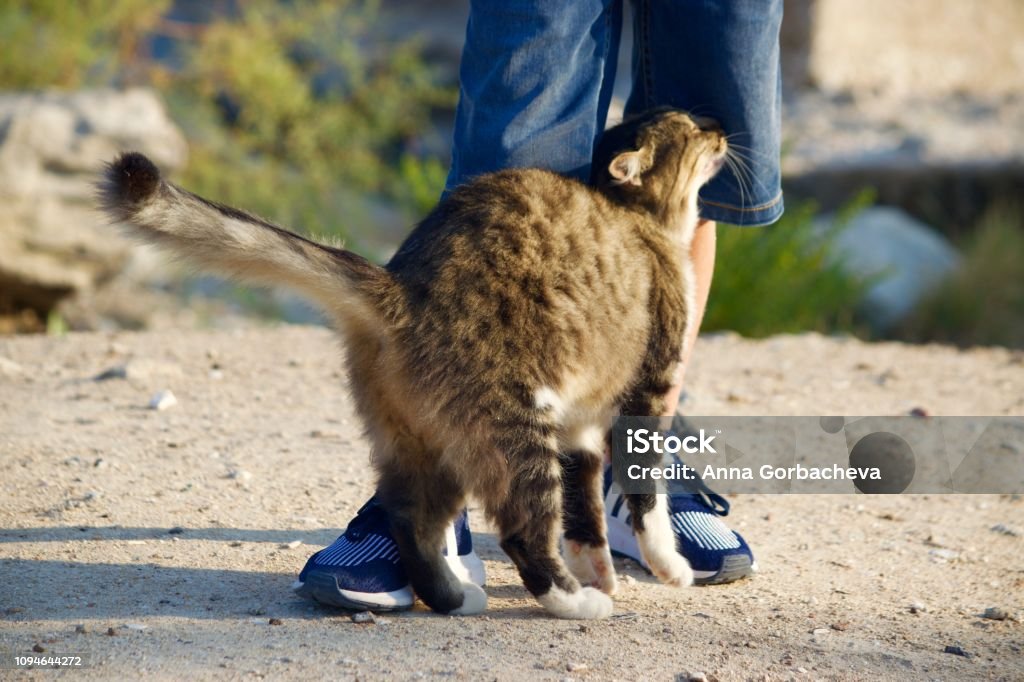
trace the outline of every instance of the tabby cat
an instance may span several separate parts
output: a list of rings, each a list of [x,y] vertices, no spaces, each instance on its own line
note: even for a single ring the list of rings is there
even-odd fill
[[[723,164],[727,146],[721,131],[678,111],[660,108],[607,130],[596,151],[592,186],[540,169],[514,169],[481,176],[452,191],[415,229],[386,266],[380,267],[345,249],[317,243],[238,210],[203,199],[163,180],[157,168],[142,154],[128,152],[108,166],[99,198],[109,215],[146,240],[166,247],[205,269],[257,284],[286,285],[319,303],[340,329],[355,401],[370,440],[380,493],[403,564],[419,597],[436,612],[474,614],[487,606],[483,589],[455,578],[442,556],[446,527],[473,494],[500,530],[501,546],[517,567],[527,589],[556,617],[601,618],[611,615],[616,579],[606,539],[602,497],[603,453],[612,414],[658,415],[677,368],[693,298],[692,267],[686,256],[696,223],[698,190]],[[633,525],[645,560],[662,582],[689,585],[693,573],[676,550],[663,495],[627,495]],[[559,537],[564,531],[565,559],[559,553]]]

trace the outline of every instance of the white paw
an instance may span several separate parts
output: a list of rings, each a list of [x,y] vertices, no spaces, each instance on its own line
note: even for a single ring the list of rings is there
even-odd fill
[[[643,516],[643,526],[645,530],[636,534],[637,541],[643,557],[652,573],[664,583],[682,587],[692,585],[694,577],[688,561],[677,551],[675,535],[668,518],[667,502],[664,495],[657,495],[655,508]]]
[[[694,580],[694,574],[687,560],[673,548],[669,551],[665,551],[660,548],[651,550],[647,550],[641,541],[640,545],[644,558],[653,574],[662,582],[677,587],[686,587],[692,585]]]
[[[464,595],[464,600],[462,606],[450,612],[450,615],[473,615],[481,613],[486,609],[487,603],[487,596],[484,590],[475,584],[468,582],[463,582],[462,584]]]
[[[564,559],[570,571],[582,584],[596,587],[606,594],[614,594],[617,589],[617,581],[614,566],[608,546],[597,547],[571,540],[565,540]]]
[[[572,619],[601,619],[609,617],[613,610],[613,601],[608,595],[592,587],[584,587],[575,592],[567,592],[553,585],[550,591],[545,594],[539,596],[538,600],[547,611],[559,618]]]

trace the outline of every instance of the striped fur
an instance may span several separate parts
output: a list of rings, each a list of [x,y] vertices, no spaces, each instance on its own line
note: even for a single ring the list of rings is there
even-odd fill
[[[194,195],[163,180],[155,166],[139,154],[126,154],[111,165],[100,188],[101,202],[113,218],[129,225],[138,236],[164,247],[203,268],[247,282],[290,286],[319,304],[338,324],[356,403],[372,445],[381,503],[387,508],[398,553],[418,595],[435,611],[464,614],[482,610],[486,596],[455,578],[442,556],[446,527],[471,495],[478,497],[501,529],[501,545],[517,565],[525,586],[557,617],[592,618],[609,616],[612,602],[600,590],[582,589],[577,574],[610,594],[616,585],[607,552],[600,486],[602,434],[616,405],[626,414],[661,414],[661,399],[677,369],[692,293],[688,247],[696,221],[697,189],[716,171],[726,148],[720,132],[700,130],[686,114],[662,109],[609,130],[598,149],[593,187],[537,169],[509,170],[483,176],[457,189],[420,223],[384,268],[347,251],[315,242],[243,212]],[[653,496],[629,496],[634,525],[640,533],[669,526],[652,520]],[[572,561],[571,571],[558,551],[563,527]],[[340,550],[334,561],[359,561]],[[660,557],[672,548],[651,548]]]

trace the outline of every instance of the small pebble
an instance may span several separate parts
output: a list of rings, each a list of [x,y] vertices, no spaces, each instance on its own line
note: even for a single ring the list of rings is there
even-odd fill
[[[959,553],[953,550],[947,549],[933,549],[929,551],[929,555],[935,560],[941,562],[953,561],[959,557]]]
[[[41,645],[42,644],[36,643],[32,648],[33,652],[41,653],[46,651],[46,648]]]
[[[83,624],[76,624],[75,629],[75,633],[78,634],[84,634],[88,632],[87,627]]]
[[[12,376],[20,374],[24,371],[21,365],[7,358],[0,357],[0,375]]]
[[[270,618],[268,622],[269,625],[277,626],[279,625],[283,625],[283,621],[281,619],[277,618]]]
[[[168,409],[178,404],[178,400],[168,388],[155,394],[149,402],[149,408],[155,410],[160,411]]]
[[[953,645],[947,645],[944,649],[944,653],[946,653],[968,658],[972,655],[966,651],[959,646]]]
[[[582,672],[587,670],[588,667],[585,663],[569,662],[566,665],[566,670],[569,672]]]
[[[129,623],[125,623],[123,627],[129,630],[136,631],[143,631],[148,629],[148,625],[140,623],[131,622]]]
[[[708,682],[708,678],[705,672],[699,671],[693,672],[686,672],[679,674],[676,678],[677,682]]]
[[[826,636],[830,634],[830,628],[814,628],[811,632],[812,635],[817,636]]]
[[[991,527],[991,530],[1000,534],[1012,537],[1020,537],[1022,533],[1019,529],[999,523]]]
[[[290,542],[279,545],[279,548],[284,549],[296,549],[303,543],[299,540],[295,540]]]
[[[1009,616],[1007,611],[998,607],[987,607],[982,615],[983,618],[988,619],[1001,621],[1006,620]]]
[[[244,470],[238,469],[240,470],[233,470],[228,474],[228,478],[232,479],[237,480],[243,483],[247,483],[251,480],[253,476],[251,472]]]
[[[178,526],[169,529],[168,532],[169,534],[176,535],[184,533],[185,528]]]
[[[127,365],[120,365],[106,369],[92,378],[94,381],[101,382],[113,379],[126,379],[128,375],[128,370]]]
[[[249,608],[248,613],[253,616],[261,616],[266,614],[266,610],[264,606],[260,605],[256,605]]]
[[[118,633],[116,629],[112,627],[108,627],[107,631],[106,632],[107,636],[117,636]]]
[[[351,621],[358,624],[372,624],[376,622],[374,614],[369,611],[364,611],[352,614]]]
[[[911,614],[918,614],[927,612],[927,607],[922,603],[918,602],[914,602],[909,605],[908,609]]]

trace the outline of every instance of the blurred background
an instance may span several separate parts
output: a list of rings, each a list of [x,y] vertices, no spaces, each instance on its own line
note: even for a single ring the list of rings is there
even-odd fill
[[[412,225],[435,204],[446,177],[467,0],[406,1],[248,0],[2,0],[0,9],[0,333],[64,333],[69,330],[216,327],[320,321],[316,313],[285,293],[252,291],[193,273],[150,250],[129,243],[94,210],[91,185],[103,163],[127,148],[148,153],[179,185],[306,233],[339,237],[350,248],[383,263]],[[718,264],[704,330],[735,330],[749,337],[809,330],[876,338],[1024,347],[1024,1],[1002,0],[968,3],[956,0],[787,0],[782,37],[784,85],[783,165],[787,212],[772,228],[720,228]],[[617,112],[628,91],[628,34],[620,58]]]

